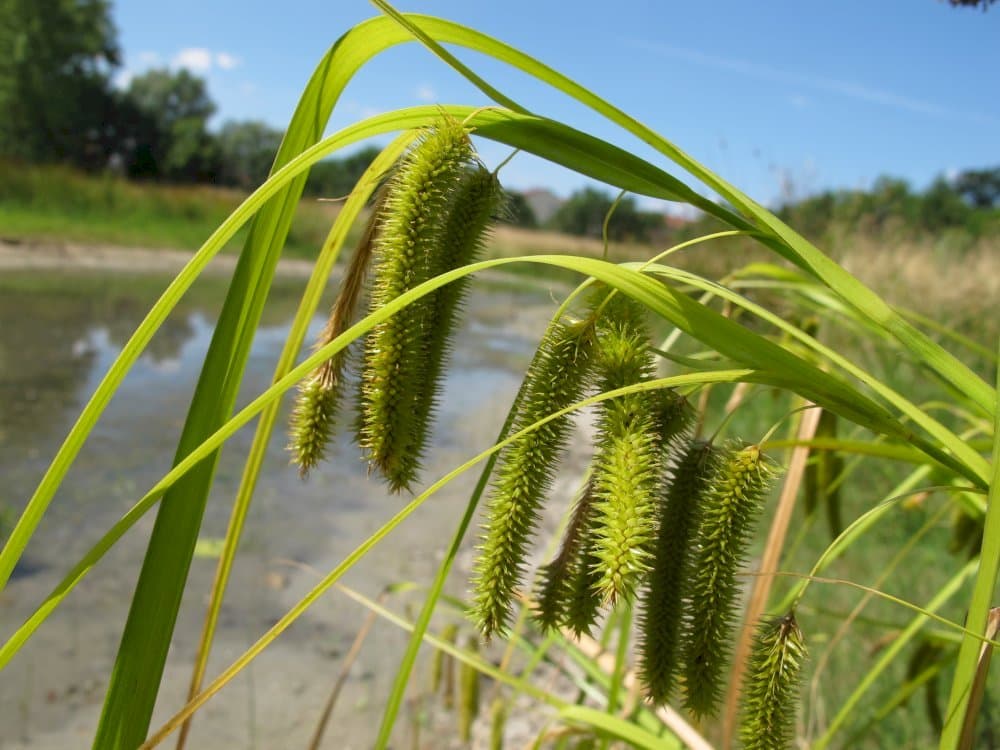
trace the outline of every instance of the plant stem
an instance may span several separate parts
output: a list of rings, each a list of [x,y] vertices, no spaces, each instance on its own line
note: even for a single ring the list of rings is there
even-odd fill
[[[984,633],[992,604],[1000,565],[1000,404],[994,404],[994,438],[992,456],[992,476],[990,482],[983,538],[974,588],[966,622],[966,629],[976,634]],[[958,746],[970,698],[970,692],[975,676],[982,641],[967,633],[963,638],[958,657],[939,745],[940,750],[955,750]],[[1000,393],[1000,367],[997,371],[997,393]]]

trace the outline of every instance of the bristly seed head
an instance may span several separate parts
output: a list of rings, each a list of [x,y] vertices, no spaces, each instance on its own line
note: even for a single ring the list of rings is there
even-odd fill
[[[700,517],[702,503],[716,471],[718,454],[709,442],[693,441],[677,462],[663,501],[653,555],[653,564],[643,596],[640,620],[640,673],[650,701],[658,705],[667,702],[674,686],[679,658],[681,626],[685,615],[685,598],[688,582],[692,575],[690,557]]]
[[[580,563],[581,551],[587,544],[592,524],[593,484],[589,482],[576,502],[565,530],[560,549],[555,558],[540,571],[540,580],[536,592],[536,604],[535,619],[543,631],[553,630],[566,623],[567,610],[573,593],[572,583]]]
[[[745,750],[782,750],[790,746],[792,741],[800,672],[806,653],[805,642],[793,612],[760,625],[749,659],[742,687],[742,714],[740,737]]]
[[[439,272],[453,200],[475,159],[467,132],[459,123],[446,119],[427,132],[397,168],[388,189],[383,222],[376,246],[375,277],[371,295],[371,309],[375,311]],[[427,432],[419,420],[428,418],[431,408],[419,407],[415,400],[421,394],[432,400],[435,388],[425,387],[429,353],[426,341],[434,314],[433,295],[427,295],[373,328],[365,347],[360,396],[359,444],[366,450],[370,464],[381,472],[394,492],[407,488],[415,479],[422,447],[417,441]]]
[[[298,464],[302,479],[322,460],[325,449],[332,436],[343,390],[342,382],[348,359],[348,349],[344,348],[321,365],[310,376],[300,383],[298,397],[290,419],[288,449],[292,454],[291,463]],[[384,184],[376,193],[373,208],[365,229],[344,275],[339,292],[332,308],[326,325],[317,340],[314,349],[318,350],[330,343],[346,330],[353,321],[364,286],[382,216],[387,190]]]
[[[722,462],[704,506],[698,538],[698,548],[691,566],[693,576],[690,582],[690,614],[685,624],[684,653],[686,694],[685,705],[696,716],[713,714],[721,696],[737,613],[736,606],[738,591],[736,574],[743,561],[755,521],[763,504],[773,471],[757,445],[738,450],[731,450]]]
[[[619,396],[601,403],[593,468],[595,525],[593,555],[597,559],[595,588],[603,600],[613,605],[619,598],[631,602],[637,585],[650,568],[650,547],[654,538],[657,498],[665,468],[657,408],[659,396],[652,390]],[[606,303],[598,303],[603,310],[597,326],[598,348],[599,389],[604,392],[647,381],[652,378],[653,364],[641,307],[623,295],[617,295]]]
[[[481,631],[487,638],[505,629],[511,615],[514,592],[522,579],[525,559],[541,505],[550,488],[556,467],[571,429],[570,416],[562,415],[512,441],[501,453],[489,502],[480,555],[476,563],[473,615]],[[578,401],[588,386],[593,352],[593,333],[590,321],[564,320],[553,324],[543,339],[526,375],[520,403],[513,422],[512,433],[522,431],[541,419]]]

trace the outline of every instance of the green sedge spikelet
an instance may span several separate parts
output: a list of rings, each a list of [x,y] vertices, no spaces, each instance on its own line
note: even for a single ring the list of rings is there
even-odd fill
[[[636,392],[602,402],[597,427],[596,450],[593,462],[594,507],[596,515],[593,556],[598,560],[600,574],[595,585],[603,600],[613,603],[620,598],[630,601],[640,580],[649,569],[649,551],[655,532],[656,505],[664,467],[655,392]],[[622,296],[605,307],[597,327],[598,347],[599,389],[603,392],[649,380],[654,369],[648,342],[648,334],[641,320],[641,308]]]
[[[302,478],[321,461],[333,431],[342,393],[341,385],[349,351],[345,348],[318,367],[300,384],[297,399],[290,418],[288,450],[292,453],[291,463],[298,465]],[[387,192],[384,185],[377,192],[372,211],[359,243],[345,272],[340,289],[323,330],[317,339],[314,350],[324,347],[345,331],[353,322],[371,260]]]
[[[744,558],[754,523],[763,503],[772,471],[757,445],[732,451],[721,462],[712,487],[703,505],[697,548],[691,567],[693,574],[690,580],[690,614],[685,623],[684,653],[686,694],[685,705],[694,715],[703,716],[713,713],[721,696],[735,620],[738,589],[736,574]]]
[[[323,365],[301,382],[291,416],[290,421],[288,449],[292,452],[292,463],[298,465],[300,476],[304,479],[308,474],[322,459],[332,434],[339,403],[337,368]]]
[[[653,556],[653,564],[643,596],[640,618],[640,674],[650,700],[657,705],[667,702],[674,686],[679,659],[681,625],[684,617],[684,597],[687,582],[691,575],[690,552],[698,526],[701,504],[710,487],[717,465],[718,455],[710,442],[696,441],[690,444],[674,467],[672,480],[664,498]]]
[[[391,179],[386,199],[385,214],[376,244],[375,277],[371,293],[371,309],[376,310],[433,276],[436,256],[441,247],[447,212],[455,191],[473,158],[472,145],[462,125],[446,118],[438,126],[428,131],[404,158]],[[361,380],[359,442],[367,454],[370,465],[380,471],[393,491],[405,490],[414,479],[415,462],[408,452],[414,449],[412,438],[418,426],[412,399],[419,392],[426,368],[424,336],[431,302],[425,296],[375,327],[367,339]]]
[[[487,521],[475,570],[475,592],[472,615],[486,638],[504,630],[511,615],[514,592],[522,579],[525,558],[542,503],[550,488],[558,461],[570,433],[571,421],[567,414],[550,421],[512,441],[501,453],[487,509]],[[524,430],[541,419],[578,401],[586,389],[592,362],[593,338],[591,322],[565,319],[553,324],[543,339],[522,384],[519,408],[513,422],[512,433]]]
[[[458,701],[459,709],[459,736],[464,743],[470,740],[472,724],[479,712],[480,692],[480,674],[478,669],[463,661],[460,666],[459,677],[460,692]],[[477,651],[478,645],[474,639],[470,639],[468,644],[471,651]]]
[[[588,528],[585,533],[576,563],[571,567],[566,585],[565,603],[563,607],[561,624],[569,629],[578,637],[591,634],[600,614],[602,602],[597,585],[600,578],[600,561],[594,554],[595,541],[593,528]],[[593,513],[591,513],[590,526],[594,523]]]
[[[793,736],[799,675],[806,653],[804,638],[792,612],[784,616],[763,624],[759,629],[749,658],[741,692],[743,705],[740,735],[745,750],[781,750],[790,746]]]
[[[403,477],[416,477],[426,448],[440,390],[440,383],[449,358],[451,334],[465,298],[469,280],[464,277],[438,289],[426,298],[426,315],[421,336],[422,351],[419,357],[425,371],[408,398],[413,415],[411,432],[399,436],[398,474]],[[480,164],[466,170],[459,180],[445,214],[440,246],[429,260],[431,267],[429,275],[433,276],[474,262],[482,255],[491,222],[500,210],[504,195],[496,176]]]
[[[565,612],[571,593],[570,585],[573,578],[574,568],[580,556],[579,551],[585,542],[592,515],[593,485],[589,481],[575,504],[565,530],[559,551],[555,558],[540,571],[540,581],[536,591],[536,604],[535,619],[543,631],[553,630],[564,623]]]

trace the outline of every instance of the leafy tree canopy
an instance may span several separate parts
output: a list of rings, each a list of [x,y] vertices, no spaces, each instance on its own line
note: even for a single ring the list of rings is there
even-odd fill
[[[114,138],[117,102],[110,85],[110,74],[120,62],[120,52],[110,14],[110,4],[105,0],[0,0],[0,96],[0,155],[35,161],[68,161],[83,166],[92,166],[106,159],[108,141]]]
[[[203,179],[214,175],[217,170],[218,156],[216,145],[207,129],[208,120],[214,114],[216,107],[209,94],[204,80],[183,69],[176,71],[156,68],[132,80],[126,93],[129,102],[139,115],[133,134],[139,152],[137,159],[139,173],[185,181]]]
[[[604,221],[615,200],[603,191],[589,187],[573,193],[548,222],[550,228],[566,233],[596,237],[601,237]],[[625,240],[646,241],[652,232],[663,225],[663,217],[659,214],[640,212],[637,208],[634,198],[628,196],[621,200],[615,209],[608,227],[609,238],[615,240]]]

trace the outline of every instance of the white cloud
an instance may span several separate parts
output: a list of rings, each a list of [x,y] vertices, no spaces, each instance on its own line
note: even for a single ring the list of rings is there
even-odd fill
[[[414,96],[421,101],[430,103],[436,101],[438,97],[434,89],[429,84],[421,84],[414,92]]]
[[[204,74],[210,71],[213,65],[213,53],[209,50],[205,48],[184,48],[175,55],[172,60],[172,66],[179,68],[185,68],[194,73]]]
[[[240,65],[242,61],[239,57],[226,52],[217,52],[215,55],[215,61],[219,68],[223,70],[230,70],[234,69]]]
[[[172,67],[186,69],[194,73],[204,75],[215,69],[227,71],[237,68],[242,62],[241,58],[228,52],[222,51],[215,51],[200,47],[183,48],[170,59]]]

